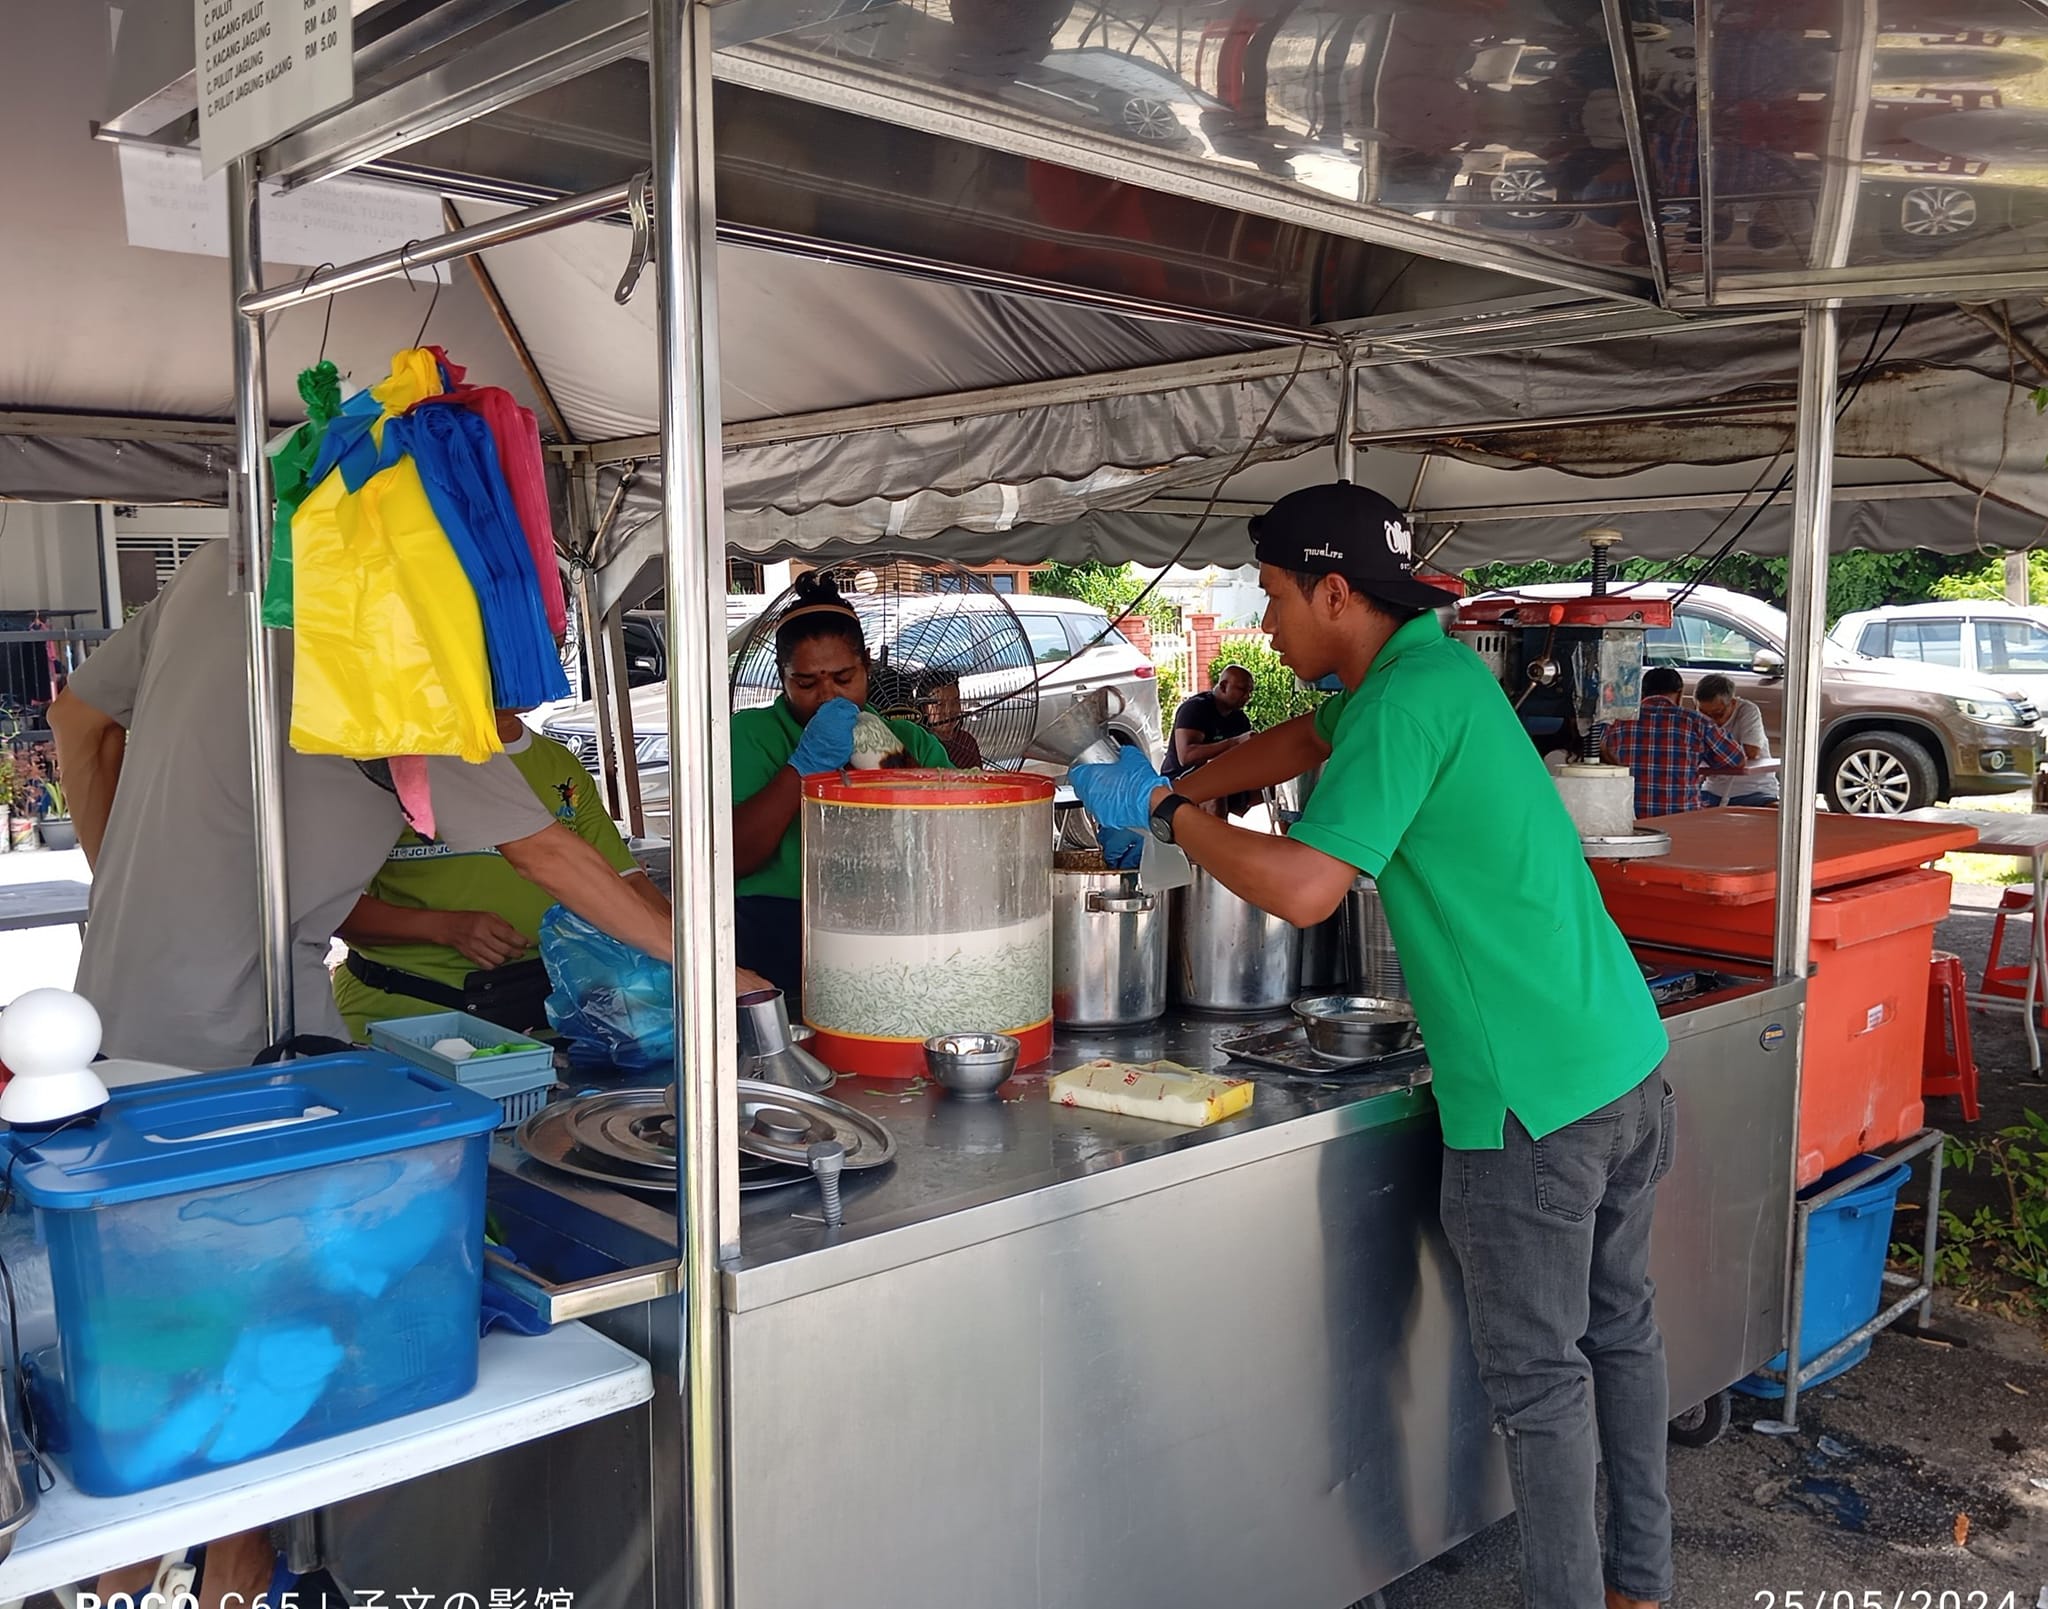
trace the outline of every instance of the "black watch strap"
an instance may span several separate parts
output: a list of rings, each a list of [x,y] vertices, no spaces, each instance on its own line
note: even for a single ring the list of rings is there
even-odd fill
[[[1153,836],[1163,843],[1173,844],[1175,840],[1172,823],[1175,816],[1182,807],[1191,805],[1193,801],[1177,792],[1172,792],[1155,807],[1150,816],[1150,828]]]

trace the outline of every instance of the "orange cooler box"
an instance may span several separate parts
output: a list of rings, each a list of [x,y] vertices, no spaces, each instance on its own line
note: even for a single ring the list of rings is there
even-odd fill
[[[1951,879],[1918,864],[1976,840],[1972,830],[1824,814],[1818,818],[1813,909],[1796,1177],[1802,1187],[1851,1157],[1907,1137],[1922,1127],[1922,1060],[1934,928],[1948,914]],[[1672,948],[1711,951],[1770,963],[1773,948],[1776,816],[1772,811],[1717,809],[1657,820],[1652,826],[1673,834],[1673,853],[1654,860],[1593,863],[1609,910],[1627,937]]]

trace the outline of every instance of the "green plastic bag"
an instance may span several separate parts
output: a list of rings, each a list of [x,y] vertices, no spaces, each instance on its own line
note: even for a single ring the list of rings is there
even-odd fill
[[[294,624],[294,590],[291,524],[293,516],[312,488],[308,477],[315,464],[328,424],[341,409],[340,373],[332,362],[324,360],[298,375],[298,389],[307,411],[307,421],[270,457],[274,507],[271,556],[262,607],[263,625],[276,629],[291,629]]]

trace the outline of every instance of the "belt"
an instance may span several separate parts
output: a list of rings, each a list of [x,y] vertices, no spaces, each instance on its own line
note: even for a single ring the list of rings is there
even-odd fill
[[[381,992],[409,997],[452,1010],[466,1010],[465,992],[452,986],[405,971],[368,958],[351,948],[347,953],[344,964],[349,972],[366,985]]]
[[[343,963],[351,974],[371,988],[475,1016],[522,1033],[533,1031],[546,1022],[544,1003],[552,985],[544,965],[538,958],[470,972],[459,988],[376,961],[350,949]]]

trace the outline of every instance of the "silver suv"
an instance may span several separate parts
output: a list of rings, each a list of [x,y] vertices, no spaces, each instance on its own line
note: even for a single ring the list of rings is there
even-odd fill
[[[962,663],[979,663],[988,656],[977,632],[980,614],[995,628],[1006,604],[1022,625],[1028,645],[1016,664],[963,673],[959,692],[966,708],[997,699],[1008,686],[1039,678],[1036,729],[1041,730],[1066,711],[1076,696],[1108,686],[1120,696],[1123,708],[1110,722],[1119,742],[1140,748],[1157,764],[1163,752],[1156,670],[1148,657],[1111,625],[1103,610],[1076,600],[1028,593],[1007,599],[969,594],[909,600],[900,606],[907,626],[942,610],[957,618],[961,649]],[[666,819],[669,794],[666,681],[652,681],[634,688],[631,701],[644,804],[650,815]],[[560,709],[546,719],[542,731],[572,750],[587,768],[596,769],[596,722],[588,701]],[[1019,758],[1014,740],[1006,747],[977,731],[988,762],[1010,762]],[[870,649],[900,663],[902,656],[870,626]],[[771,692],[744,689],[735,703],[742,708],[773,701]],[[748,627],[743,623],[729,636],[729,654],[741,649]],[[921,641],[931,633],[898,628],[906,639]],[[918,670],[947,669],[936,662]],[[628,645],[636,660],[647,657]],[[1053,770],[1033,762],[1029,769]]]

